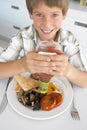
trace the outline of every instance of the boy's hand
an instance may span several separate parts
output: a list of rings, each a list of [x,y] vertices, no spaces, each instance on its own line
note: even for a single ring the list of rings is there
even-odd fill
[[[29,71],[31,73],[46,73],[48,74],[52,71],[50,70],[53,70],[56,65],[54,61],[51,61],[50,57],[48,56],[44,56],[33,51],[31,52],[29,52],[24,59],[24,65],[25,71]]]
[[[44,73],[53,75],[60,76],[62,75],[67,77],[67,75],[70,69],[70,66],[69,68],[70,64],[68,62],[68,56],[62,53],[61,55],[50,55],[48,56],[39,54],[33,51],[31,52],[29,52],[24,59],[24,65],[25,71],[29,71],[31,73]]]
[[[51,70],[51,74],[54,75],[59,76],[63,75],[61,76],[67,76],[67,75],[69,71],[70,67],[69,68],[70,65],[68,61],[68,56],[62,53],[63,54],[59,55],[50,56],[51,60],[57,65]]]

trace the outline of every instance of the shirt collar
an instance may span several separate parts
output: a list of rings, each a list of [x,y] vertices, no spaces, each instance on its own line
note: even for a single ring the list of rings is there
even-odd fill
[[[38,34],[36,30],[35,29],[34,27],[33,31],[34,29],[34,38],[33,39],[35,44],[37,45],[39,41],[40,42],[41,41],[39,37],[38,38]]]

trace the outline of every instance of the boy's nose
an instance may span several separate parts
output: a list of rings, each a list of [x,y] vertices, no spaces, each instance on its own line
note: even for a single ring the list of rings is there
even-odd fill
[[[51,25],[52,21],[49,17],[45,17],[43,21],[44,26],[49,27]]]

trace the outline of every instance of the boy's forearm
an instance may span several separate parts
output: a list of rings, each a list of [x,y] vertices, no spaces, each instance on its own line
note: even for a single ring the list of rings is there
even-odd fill
[[[87,72],[82,71],[76,68],[71,65],[69,67],[69,73],[68,71],[66,78],[67,76],[68,80],[77,85],[81,87],[85,87],[86,89],[87,85]]]
[[[23,60],[25,59],[20,59],[20,60],[9,62],[4,63],[0,62],[0,79],[13,76],[13,75],[24,72],[25,70],[24,69],[24,65]]]

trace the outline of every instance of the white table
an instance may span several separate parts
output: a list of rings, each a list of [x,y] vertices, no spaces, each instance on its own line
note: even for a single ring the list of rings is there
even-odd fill
[[[7,106],[5,110],[1,115],[0,113],[0,130],[19,130],[17,129],[24,130],[87,130],[87,100],[86,102],[87,96],[87,89],[77,88],[75,88],[74,91],[75,96],[75,100],[76,106],[79,112],[81,120],[80,121],[76,121],[72,119],[70,113],[70,109],[71,107],[68,108],[66,112],[59,116],[55,118],[47,120],[39,121],[41,120],[34,120],[26,118],[23,117],[14,111],[9,104]]]

